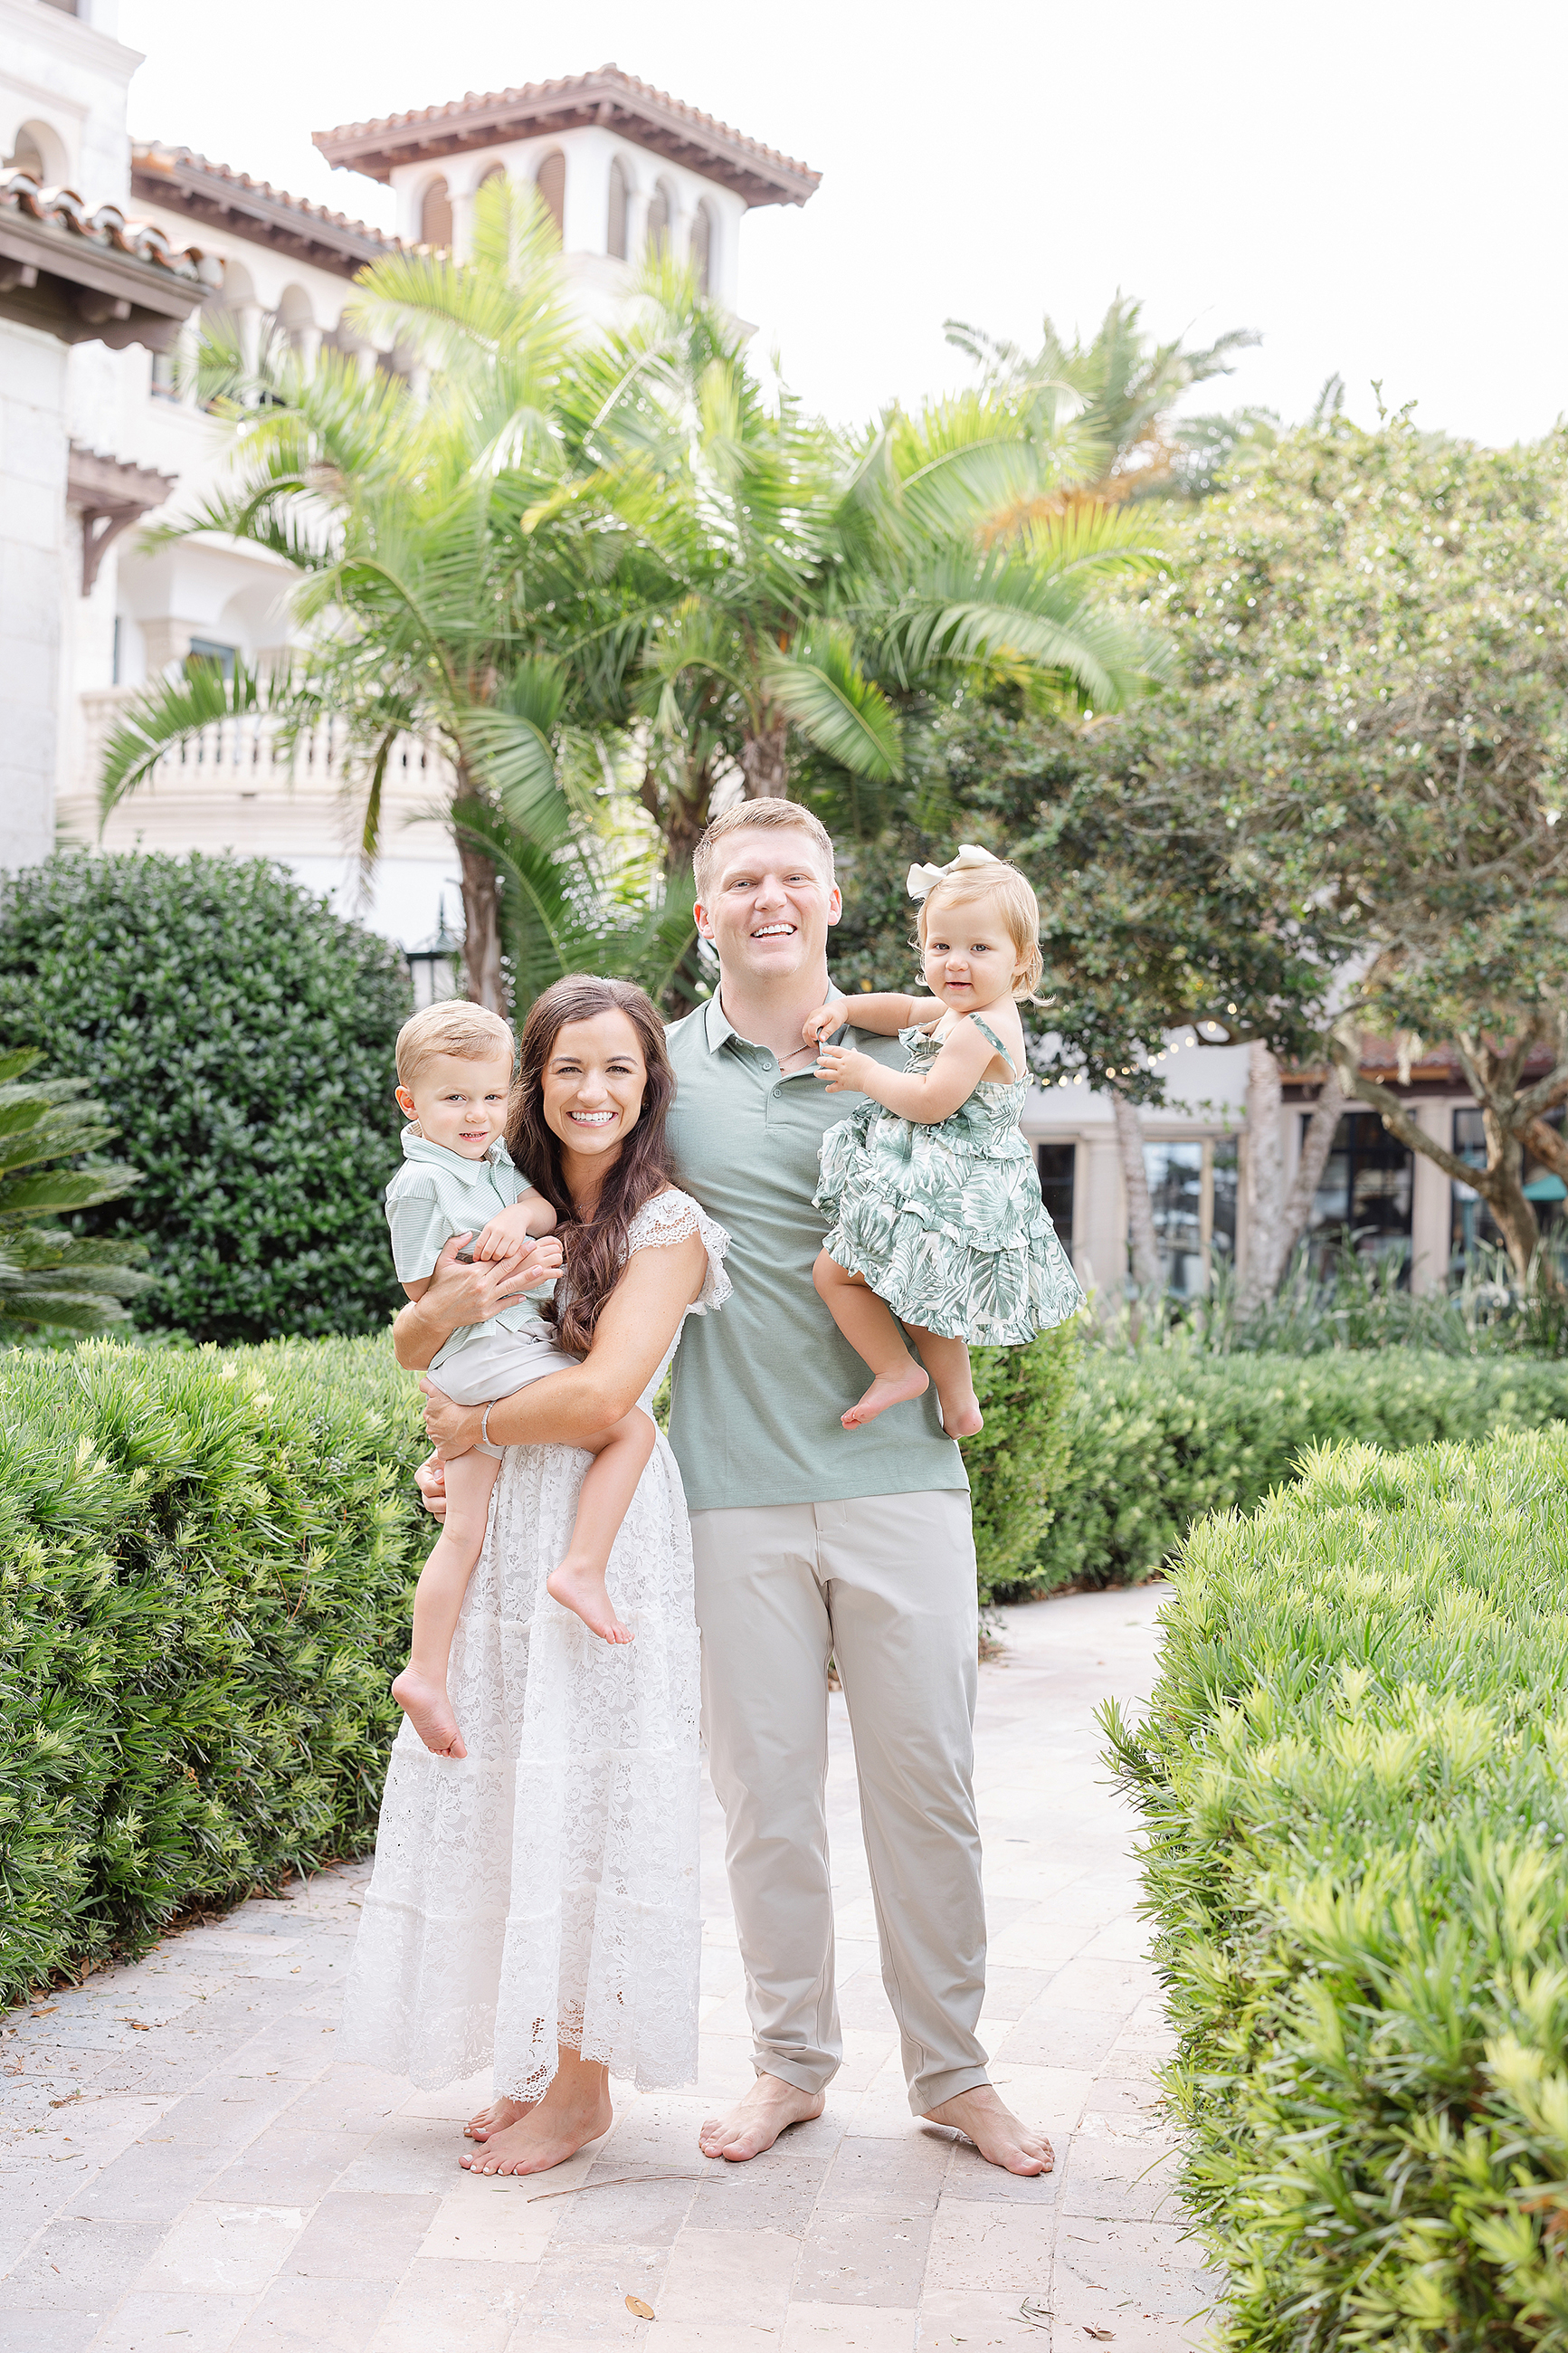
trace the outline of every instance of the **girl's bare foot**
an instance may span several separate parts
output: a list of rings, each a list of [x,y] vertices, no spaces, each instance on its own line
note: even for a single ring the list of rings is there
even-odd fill
[[[529,2113],[535,2103],[516,2100],[501,2095],[469,2119],[464,2129],[465,2137],[482,2143],[513,2125]]]
[[[569,1556],[547,1579],[547,1589],[554,1599],[575,1613],[594,1633],[615,1645],[632,1642],[634,1633],[621,1622],[609,1599],[604,1569],[588,1564],[574,1564]]]
[[[858,1401],[841,1417],[844,1428],[853,1430],[870,1420],[893,1406],[920,1397],[929,1387],[928,1374],[911,1359],[908,1361],[906,1369],[895,1376],[878,1375]]]
[[[983,1428],[983,1418],[973,1386],[951,1390],[939,1387],[939,1402],[944,1430],[949,1437],[958,1439],[978,1434]]]
[[[424,1745],[435,1754],[460,1759],[468,1753],[444,1684],[419,1673],[410,1665],[395,1678],[391,1687],[392,1695],[408,1717]]]
[[[464,2168],[479,2175],[537,2173],[563,2163],[608,2131],[614,2119],[605,2067],[583,2062],[575,2050],[562,2050],[557,2071],[541,2101],[515,2122],[491,2134],[484,2147],[458,2160]]]

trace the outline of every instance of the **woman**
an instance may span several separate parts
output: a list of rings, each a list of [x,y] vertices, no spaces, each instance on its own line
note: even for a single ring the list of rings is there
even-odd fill
[[[716,1308],[730,1291],[721,1265],[727,1238],[669,1178],[664,1128],[674,1085],[657,1009],[641,991],[621,982],[573,976],[546,991],[525,1022],[507,1145],[556,1211],[565,1265],[555,1308],[561,1345],[584,1362],[489,1407],[489,1437],[506,1448],[487,1537],[453,1641],[449,1691],[470,1752],[461,1760],[431,1753],[405,1722],[393,1748],[374,1863],[344,2004],[350,2052],[434,2088],[493,2065],[497,2100],[467,2128],[483,2149],[461,2161],[477,2172],[533,2172],[560,2163],[609,2127],[609,2068],[651,2089],[694,2079],[699,1921],[697,1866],[699,1660],[687,1509],[673,1456],[660,1436],[610,1556],[609,1591],[636,1640],[605,1643],[544,1590],[567,1543],[588,1457],[572,1443],[530,1443],[542,1414],[557,1434],[589,1436],[652,1398],[689,1313]],[[489,1297],[496,1270],[458,1265],[450,1244],[427,1291],[397,1319],[399,1357],[420,1365]],[[459,1454],[478,1438],[480,1409],[454,1407],[426,1381],[438,1454]]]

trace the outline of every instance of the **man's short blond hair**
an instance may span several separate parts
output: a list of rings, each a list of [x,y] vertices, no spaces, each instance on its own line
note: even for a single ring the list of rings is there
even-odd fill
[[[933,910],[943,912],[957,905],[986,900],[994,901],[1016,955],[1012,994],[1015,1001],[1033,1001],[1043,973],[1043,956],[1039,943],[1040,917],[1037,893],[1021,871],[1003,860],[989,865],[967,868],[935,883],[921,902],[917,925],[920,944],[923,953]]]
[[[737,802],[710,821],[692,855],[697,900],[706,907],[719,844],[730,834],[745,829],[768,830],[799,829],[805,831],[824,858],[829,884],[834,880],[834,849],[831,838],[818,818],[805,807],[783,798],[770,797]]]
[[[409,1090],[435,1056],[445,1055],[475,1061],[495,1061],[505,1056],[510,1063],[515,1053],[515,1039],[510,1027],[500,1015],[462,998],[439,1001],[416,1013],[400,1029],[395,1049],[398,1084]]]

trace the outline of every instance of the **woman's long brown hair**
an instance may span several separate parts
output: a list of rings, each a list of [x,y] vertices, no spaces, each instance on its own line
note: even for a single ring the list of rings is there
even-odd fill
[[[506,1144],[519,1168],[556,1210],[563,1257],[564,1304],[541,1311],[556,1324],[561,1345],[574,1356],[587,1354],[600,1314],[621,1276],[627,1232],[637,1209],[671,1182],[665,1124],[676,1088],[658,1010],[641,988],[621,980],[574,974],[555,983],[536,1000],[526,1018],[520,1040],[519,1071],[509,1109]],[[543,1111],[543,1076],[562,1028],[615,1010],[625,1014],[637,1032],[647,1072],[641,1113],[605,1178],[590,1223],[582,1222],[563,1178],[562,1141],[547,1124]]]

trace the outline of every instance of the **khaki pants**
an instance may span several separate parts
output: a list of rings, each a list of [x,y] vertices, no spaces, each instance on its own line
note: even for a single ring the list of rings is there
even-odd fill
[[[984,1993],[985,1940],[979,1837],[972,1785],[977,1636],[975,1571],[968,1493],[939,1491],[826,1503],[702,1511],[692,1515],[704,1715],[714,1784],[726,1816],[728,1874],[747,1978],[755,2066],[811,2092],[825,2088],[843,2057],[834,1978],[834,1931],[825,1809],[828,1659],[836,1660],[851,1722],[885,1985],[899,2024],[911,2108],[918,2115],[986,2079],[986,2057],[974,2033]]]

